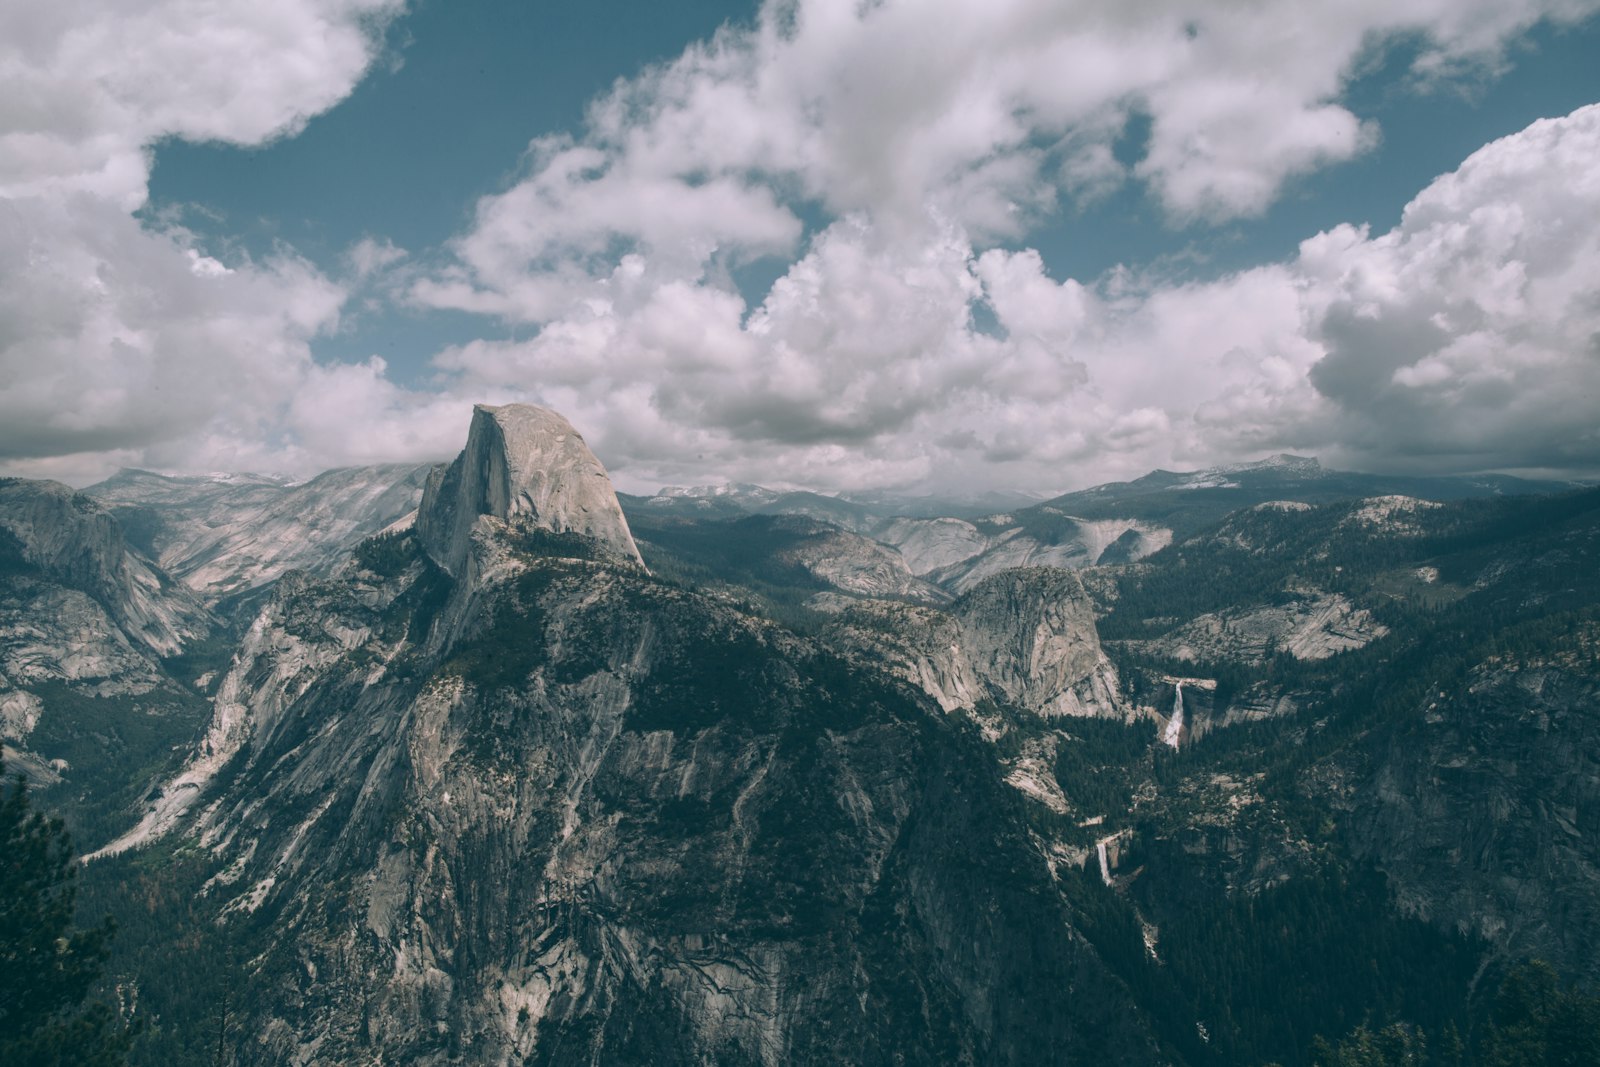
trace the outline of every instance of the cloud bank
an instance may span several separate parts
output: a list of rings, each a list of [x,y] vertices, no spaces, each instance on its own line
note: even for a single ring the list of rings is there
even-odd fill
[[[131,214],[145,203],[152,145],[166,136],[252,145],[294,134],[309,118],[342,100],[373,63],[383,22],[399,12],[399,0],[286,0],[272,4],[91,0],[65,4],[12,4],[0,9],[0,377],[0,457],[13,471],[74,477],[123,461],[175,467],[268,465],[282,458],[296,399],[319,388],[309,342],[337,323],[344,289],[287,249],[265,261],[228,266],[199,252],[181,227],[146,228]]]
[[[349,278],[331,280],[292,255],[228,267],[199,255],[181,231],[143,228],[126,212],[143,200],[146,146],[162,135],[255,141],[285,134],[348,91],[373,59],[372,21],[394,14],[389,3],[302,3],[262,16],[236,13],[243,35],[162,13],[193,36],[160,45],[179,57],[248,46],[251,93],[225,77],[121,54],[43,22],[0,63],[0,99],[28,99],[5,122],[29,153],[0,173],[0,364],[11,378],[0,419],[0,457],[31,471],[116,460],[162,466],[287,468],[446,454],[458,447],[467,402],[529,398],[564,410],[628,486],[735,478],[828,487],[1013,485],[1050,489],[1294,448],[1355,466],[1441,470],[1600,470],[1595,430],[1600,243],[1600,108],[1588,107],[1488,145],[1418,194],[1389,234],[1342,226],[1304,241],[1296,258],[1196,284],[1122,270],[1091,280],[1056,279],[1026,237],[1053,213],[1138,182],[1178,228],[1262,214],[1295,177],[1371,150],[1383,134],[1340,102],[1350,75],[1399,41],[1417,45],[1413,84],[1493,75],[1510,44],[1538,20],[1577,21],[1598,5],[1577,0],[1121,6],[1039,0],[768,3],[753,24],[725,30],[595,100],[582,136],[537,136],[517,181],[477,204],[474,224],[438,256],[410,258],[378,240],[351,249]],[[309,354],[358,283],[383,285],[414,306],[476,313],[525,339],[463,342],[437,354],[428,388],[396,384],[381,360],[323,368]],[[778,280],[750,305],[731,280],[754,262],[780,265]],[[1128,130],[1150,131],[1129,155]]]

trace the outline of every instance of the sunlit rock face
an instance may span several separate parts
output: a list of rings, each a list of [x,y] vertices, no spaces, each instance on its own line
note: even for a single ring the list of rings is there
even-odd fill
[[[643,565],[606,471],[579,434],[562,415],[531,405],[514,404],[495,407],[479,404],[475,409],[465,449],[450,466],[438,468],[428,478],[416,528],[423,548],[437,565],[453,576],[460,576],[468,559],[473,529],[483,517],[556,534],[575,534],[592,541],[601,555]]]
[[[99,605],[133,643],[159,656],[177,653],[187,639],[207,632],[213,623],[203,608],[148,561],[128,551],[119,523],[98,503],[58,482],[0,478],[0,525],[7,547],[3,550],[36,578],[85,594]]]
[[[181,684],[163,664],[214,635],[217,622],[188,589],[127,545],[121,524],[101,504],[57,482],[0,478],[0,735],[7,771],[19,771],[41,788],[67,782],[49,801],[72,806],[81,839],[92,839],[96,821],[121,789],[141,787],[143,767],[189,737],[204,705],[185,679]]]
[[[838,647],[875,662],[923,690],[947,710],[974,707],[980,700],[989,699],[1048,718],[1062,715],[1125,718],[1130,713],[1119,693],[1116,671],[1100,646],[1091,603],[1077,575],[1058,568],[1011,570],[984,580],[945,610],[888,602],[865,603],[852,608],[829,630],[829,639]]]
[[[383,464],[329,470],[306,482],[292,483],[271,476],[226,474],[176,477],[129,469],[83,491],[110,509],[123,527],[130,543],[211,605],[261,589],[293,569],[329,574],[359,542],[415,515],[430,465]]]

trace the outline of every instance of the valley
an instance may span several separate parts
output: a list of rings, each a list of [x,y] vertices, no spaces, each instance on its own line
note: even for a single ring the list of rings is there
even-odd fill
[[[266,478],[175,479],[129,471],[79,494],[53,483],[0,480],[0,694],[6,766],[67,821],[83,854],[81,910],[120,922],[105,992],[142,1023],[134,1063],[208,1064],[219,1041],[238,1063],[991,1063],[1312,1064],[1323,1041],[1397,1025],[1469,1057],[1495,1044],[1495,991],[1532,959],[1585,990],[1600,979],[1600,491],[1507,479],[1404,479],[1332,471],[1305,457],[1141,479],[1007,508],[723,487],[620,496],[578,431],[554,411],[479,405],[454,464],[344,469],[295,486]]]

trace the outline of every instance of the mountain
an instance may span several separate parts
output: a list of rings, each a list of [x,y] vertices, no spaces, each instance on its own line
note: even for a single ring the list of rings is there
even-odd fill
[[[1494,496],[1538,495],[1574,489],[1573,484],[1522,479],[1505,475],[1443,476],[1401,476],[1347,472],[1324,468],[1316,458],[1281,454],[1262,461],[1185,473],[1158,470],[1130,482],[1105,484],[1053,498],[1040,506],[1087,519],[1140,519],[1161,524],[1183,538],[1242,508],[1278,500],[1317,504],[1385,496],[1402,496],[1440,502]]]
[[[262,476],[171,477],[129,469],[83,491],[103,503],[121,523],[131,543],[211,605],[261,588],[291,569],[325,572],[337,564],[358,542],[410,517],[417,508],[429,466],[382,465],[332,470],[299,484]]]
[[[1001,782],[989,746],[913,689],[728,603],[647,573],[596,460],[554,413],[512,406],[476,409],[466,450],[430,482],[414,529],[368,541],[334,577],[293,576],[278,582],[221,684],[208,737],[183,771],[160,789],[142,823],[91,867],[99,878],[141,878],[171,841],[156,881],[183,876],[198,888],[169,919],[177,932],[140,957],[181,952],[186,929],[226,929],[249,966],[237,1012],[240,1057],[251,1062],[839,1062],[1158,1062],[1163,1056],[1149,1021],[1079,928],[1084,918],[1032,841],[1021,795]]]
[[[1591,948],[1600,938],[1600,849],[1588,827],[1600,797],[1600,657],[1600,490],[1529,499],[1499,498],[1442,504],[1395,496],[1312,507],[1257,506],[1137,565],[1103,577],[1100,632],[1135,704],[1185,707],[1196,748],[1187,787],[1200,802],[1155,804],[1143,834],[1177,842],[1190,854],[1218,847],[1217,827],[1233,827],[1219,857],[1225,880],[1279,876],[1237,827],[1240,810],[1277,808],[1280,834],[1306,851],[1338,846],[1383,872],[1399,909],[1487,945],[1494,959],[1543,958],[1590,982],[1600,978]]]
[[[418,540],[437,566],[458,579],[466,574],[474,537],[486,534],[485,523],[501,522],[512,528],[575,538],[588,544],[597,554],[640,565],[639,553],[606,472],[581,437],[560,414],[528,405],[476,406],[465,450],[447,467],[435,468],[428,477],[416,524]]]
[[[1147,479],[995,514],[895,515],[892,503],[732,487],[620,498],[580,434],[556,413],[516,405],[476,408],[459,458],[391,484],[421,486],[419,510],[299,556],[240,522],[206,566],[237,576],[265,574],[254,552],[313,561],[222,603],[237,628],[178,633],[177,653],[158,652],[99,607],[149,671],[153,694],[183,693],[189,717],[148,760],[92,768],[112,786],[73,810],[62,785],[89,788],[79,764],[42,794],[92,830],[82,900],[123,924],[109,987],[146,1022],[136,1063],[312,1063],[1113,1062],[1200,1065],[1316,1063],[1312,1042],[1397,1025],[1469,1063],[1490,1047],[1488,1006],[1521,960],[1546,959],[1560,982],[1598,983],[1600,834],[1600,490],[1520,493],[1531,484],[1389,479],[1327,471],[1304,457]],[[8,550],[22,590],[123,588],[93,559],[120,560],[202,614],[194,594],[126,544],[58,522]],[[80,737],[109,736],[97,675],[42,692],[40,723],[85,721]],[[117,521],[104,507],[56,486],[88,529]],[[244,478],[205,492],[279,496],[300,487]],[[182,526],[151,498],[136,535]],[[29,720],[29,700],[0,689],[8,723]],[[37,772],[58,753],[29,734]]]
[[[1241,508],[1272,502],[1319,503],[1393,495],[1441,501],[1500,495],[1538,495],[1572,487],[1495,475],[1470,477],[1398,477],[1327,470],[1312,457],[1280,455],[1259,462],[1184,473],[1157,471],[1131,482],[1107,484],[1040,502],[1011,493],[1012,510],[998,511],[977,507],[998,498],[958,502],[880,494],[829,497],[807,492],[780,492],[748,484],[664,489],[653,497],[620,497],[623,507],[648,541],[659,530],[662,547],[693,541],[705,545],[742,538],[751,528],[736,521],[747,516],[802,516],[872,540],[899,557],[911,578],[954,594],[964,593],[989,576],[1020,567],[1080,568],[1135,562]],[[702,530],[686,535],[687,524],[698,524]]]
[[[173,657],[211,640],[220,627],[191,592],[129,547],[114,515],[94,500],[56,482],[0,478],[0,734],[8,766],[23,771],[38,786],[57,787],[46,796],[92,838],[170,761],[172,746],[186,744],[206,711],[195,684],[201,677]]]

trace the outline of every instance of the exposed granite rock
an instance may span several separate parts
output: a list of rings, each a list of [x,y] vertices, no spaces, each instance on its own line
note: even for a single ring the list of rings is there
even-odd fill
[[[265,586],[292,569],[326,574],[336,567],[356,543],[414,515],[430,465],[398,464],[336,469],[298,485],[262,476],[171,477],[129,469],[83,491],[111,508],[128,530],[130,540],[209,603]]]
[[[193,597],[148,562],[129,550],[118,522],[100,504],[60,483],[0,478],[0,531],[13,542],[9,550],[24,567],[35,568],[39,579],[87,594],[103,608],[127,639],[160,656],[178,652],[187,641],[210,631],[214,622]]]
[[[1148,652],[1187,662],[1228,658],[1259,662],[1281,651],[1303,660],[1321,660],[1347,650],[1361,648],[1389,632],[1367,609],[1354,605],[1343,595],[1308,592],[1281,606],[1262,606],[1202,615],[1158,638],[1141,643]]]
[[[1044,716],[1077,715],[1124,717],[1127,710],[1119,695],[1115,669],[1100,648],[1092,605],[1076,575],[1059,569],[1036,568],[1005,572],[980,583],[945,611],[881,603],[867,604],[845,613],[830,631],[830,640],[841,647],[880,661],[896,674],[923,689],[947,710],[972,707],[984,697]]]
[[[187,685],[167,674],[167,659],[211,638],[217,623],[191,592],[127,546],[120,524],[97,502],[58,483],[4,479],[0,481],[0,734],[8,767],[20,770],[41,790],[65,783],[68,788],[46,794],[45,803],[68,815],[80,846],[92,847],[117,829],[118,818],[172,756],[172,749],[191,738],[204,703]]]
[[[910,687],[730,605],[647,576],[599,466],[564,421],[538,410],[479,409],[464,457],[431,482],[415,534],[398,540],[380,574],[353,563],[332,580],[280,580],[220,688],[210,732],[191,764],[158,797],[146,821],[108,853],[178,832],[214,858],[198,908],[249,940],[251,999],[239,1009],[250,1062],[791,1064],[1164,1062],[1144,1015],[1089,942],[990,750]],[[1107,680],[1080,588],[1069,574],[996,578],[960,604],[953,618],[992,685],[1055,715],[1093,699]],[[1049,741],[1030,747],[1010,771],[1046,789]],[[529,530],[584,537],[593,555],[537,550]]]
[[[1074,517],[1054,509],[1039,507],[1032,510],[1030,524],[1018,524],[1013,516],[1003,515],[984,520],[979,528],[989,533],[980,552],[919,575],[961,594],[967,592],[987,578],[1008,570],[1043,567],[1081,569],[1103,562],[1131,562],[1156,552],[1171,542],[1172,532],[1154,524],[1132,519],[1091,520]],[[925,559],[935,559],[934,545],[926,543],[930,528],[923,527],[920,547]],[[969,544],[959,531],[949,530],[945,540],[951,549]]]
[[[796,565],[818,580],[846,593],[862,597],[907,599],[933,603],[946,603],[952,598],[944,591],[915,577],[900,554],[894,549],[833,525],[794,515],[776,520],[799,536],[795,544],[776,553],[777,562]]]
[[[958,565],[982,553],[990,544],[990,537],[971,522],[957,518],[902,518],[893,520],[876,532],[877,539],[898,549],[912,573],[921,575]]]
[[[463,573],[473,530],[481,516],[556,534],[574,534],[590,540],[604,555],[643,565],[606,471],[575,429],[561,415],[530,405],[515,404],[496,407],[476,405],[465,449],[449,467],[436,468],[429,476],[415,527],[423,547],[436,564],[452,576]]]
[[[231,678],[261,676],[271,707],[252,705],[225,783],[195,796],[177,823],[215,853],[218,871],[202,904],[223,917],[251,913],[273,933],[254,962],[251,1059],[276,1064],[382,1059],[410,1063],[625,1063],[1162,1062],[1126,990],[1081,937],[989,754],[904,690],[771,625],[609,561],[530,559],[480,586],[481,610],[449,646],[430,652],[426,585],[446,581],[426,563],[395,578],[376,601],[371,584],[284,583]],[[383,597],[406,624],[362,625]]]

